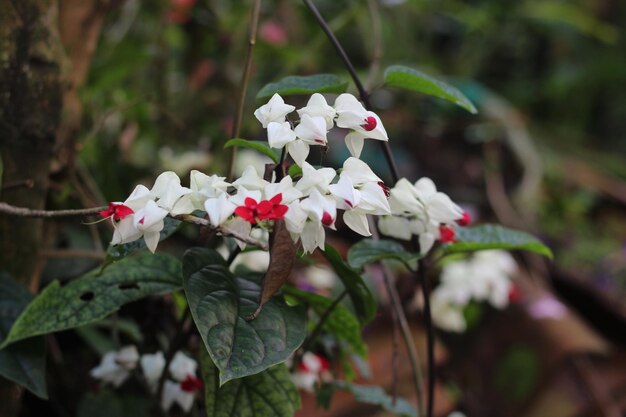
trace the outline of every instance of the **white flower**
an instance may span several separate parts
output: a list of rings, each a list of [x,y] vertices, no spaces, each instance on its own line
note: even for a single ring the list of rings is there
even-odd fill
[[[157,392],[158,384],[164,370],[166,362],[164,357],[163,352],[159,351],[153,354],[145,354],[141,356],[140,365],[144,376],[152,392]]]
[[[192,409],[195,396],[194,392],[184,391],[180,383],[166,380],[163,386],[163,392],[161,402],[162,409],[166,411],[170,409],[173,404],[176,403],[180,406],[183,411],[188,412]]]
[[[329,375],[327,375],[330,368],[328,361],[320,356],[310,352],[305,352],[302,357],[302,361],[296,372],[292,373],[292,380],[297,387],[308,392],[314,392],[315,385],[320,381],[328,379]]]
[[[122,203],[126,206],[130,207],[134,211],[138,210],[146,205],[148,201],[156,199],[155,195],[146,187],[143,185],[137,185],[133,191],[127,199]]]
[[[338,127],[353,129],[358,127],[363,124],[367,116],[367,111],[359,101],[352,94],[345,93],[338,96],[335,101],[334,105],[337,115],[336,123]]]
[[[321,289],[326,290],[333,288],[333,287],[337,281],[337,276],[335,272],[329,268],[322,266],[313,265],[308,267],[304,271],[304,276],[307,282],[311,285],[317,289]]]
[[[152,187],[151,192],[157,199],[157,205],[162,208],[168,211],[171,211],[177,201],[183,196],[191,193],[190,188],[182,187],[180,179],[173,171],[166,171],[159,175],[155,181],[153,188]]]
[[[336,202],[331,196],[324,196],[315,188],[310,194],[308,198],[302,200],[300,204],[301,208],[307,213],[308,218],[326,226],[332,227],[334,225],[334,221],[336,217]]]
[[[101,359],[101,363],[90,371],[91,377],[101,380],[104,384],[109,383],[118,388],[130,375],[130,371],[135,368],[140,357],[134,344],[123,348],[118,351],[107,352]]]
[[[302,176],[297,183],[295,187],[303,193],[303,195],[308,195],[311,191],[315,189],[324,194],[328,192],[330,184],[336,175],[336,171],[331,168],[326,168],[316,169],[305,161],[302,166]]]
[[[274,94],[267,104],[263,105],[254,112],[255,117],[260,121],[264,129],[266,128],[270,122],[276,122],[281,123],[285,122],[286,115],[292,112],[296,107],[286,104],[280,95]]]
[[[296,140],[296,135],[294,131],[293,131],[289,122],[285,122],[281,123],[277,122],[270,122],[267,127],[267,131],[268,141],[269,146],[273,148],[282,149],[286,145]]]
[[[285,176],[280,182],[267,184],[264,190],[264,195],[266,200],[270,199],[278,194],[282,194],[282,199],[281,204],[287,204],[287,205],[303,196],[302,192],[298,189],[294,187],[292,178],[289,176]]]
[[[325,120],[326,124],[326,129],[329,130],[333,127],[334,119],[336,115],[336,110],[332,107],[328,105],[325,99],[322,95],[318,93],[314,93],[311,97],[307,103],[306,107],[297,110],[298,114],[302,117],[303,115],[307,115],[313,117],[321,117]]]
[[[431,307],[431,312],[434,324],[438,327],[447,331],[454,332],[462,332],[466,330],[467,325],[463,313],[463,306],[458,305],[453,303],[443,295],[442,297],[438,287],[432,292],[430,297]]]
[[[133,216],[133,226],[143,235],[147,248],[154,254],[160,238],[160,232],[164,226],[164,219],[168,214],[167,210],[161,208],[153,201],[149,201],[145,207],[135,212]]]
[[[252,166],[248,166],[245,170],[240,178],[239,178],[231,184],[238,189],[242,187],[248,190],[262,190],[267,186],[268,182],[258,175],[257,170]]]
[[[237,206],[229,200],[226,193],[224,193],[215,198],[210,198],[205,201],[204,206],[211,224],[216,227],[225,222],[234,212]]]
[[[209,176],[197,170],[192,170],[190,174],[190,188],[194,194],[194,198],[196,198],[201,202],[196,207],[201,210],[203,202],[200,198],[201,195],[204,198],[214,198],[224,193],[230,185],[228,182],[224,181],[225,177],[214,175]]]
[[[364,144],[364,139],[372,139],[384,141],[388,141],[388,136],[380,119],[374,112],[366,112],[364,123],[358,126],[354,127],[352,131],[347,134],[345,138],[346,145],[353,157],[360,157]]]
[[[168,369],[171,375],[174,379],[179,381],[183,381],[190,375],[195,376],[197,368],[197,362],[192,358],[179,351],[175,355],[170,364]]]
[[[322,117],[312,117],[305,113],[302,117],[300,122],[294,130],[297,139],[288,143],[287,144],[287,151],[299,166],[303,165],[309,153],[310,145],[318,145],[325,146],[327,142],[326,133],[327,135],[326,123]]]
[[[292,238],[295,242],[298,240],[300,233],[302,233],[304,226],[308,216],[306,212],[301,208],[300,200],[296,200],[288,204],[288,210],[284,217],[287,230],[292,234]]]
[[[410,240],[412,235],[410,227],[410,220],[404,217],[396,216],[384,216],[379,219],[378,224],[379,229],[382,234],[393,237],[399,239],[406,240]]]

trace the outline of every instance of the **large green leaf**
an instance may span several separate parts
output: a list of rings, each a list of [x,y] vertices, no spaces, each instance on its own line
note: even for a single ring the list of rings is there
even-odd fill
[[[224,148],[233,147],[239,147],[251,149],[263,154],[269,157],[276,164],[278,164],[280,159],[278,154],[264,142],[247,140],[245,139],[236,138],[228,140],[224,146]]]
[[[552,252],[549,248],[536,238],[528,233],[509,229],[499,225],[491,224],[486,224],[470,228],[458,228],[456,236],[457,242],[447,245],[444,249],[444,254],[450,254],[492,249],[517,250],[524,250],[536,253],[552,258],[553,256]]]
[[[315,93],[342,93],[346,91],[348,84],[346,80],[334,74],[318,74],[307,76],[288,76],[275,83],[270,83],[264,86],[257,94],[257,98],[267,98],[276,93],[280,95],[307,95]]]
[[[201,355],[201,369],[205,387],[205,406],[208,417],[292,417],[301,406],[299,393],[291,380],[289,372],[284,365],[277,365],[260,373],[229,382],[221,386],[218,370],[204,351]]]
[[[417,417],[417,412],[404,398],[396,398],[395,405],[392,397],[386,394],[384,390],[378,386],[373,386],[357,385],[340,381],[338,381],[333,384],[338,388],[346,390],[354,394],[357,401],[381,406],[386,410],[402,417]]]
[[[179,289],[181,285],[181,263],[169,254],[148,254],[126,258],[110,266],[100,275],[94,271],[61,287],[58,281],[51,282],[25,309],[16,321],[3,345],[34,336],[77,327],[99,320],[114,312],[127,303],[151,295],[168,293]]]
[[[332,334],[339,340],[347,343],[355,353],[363,357],[367,356],[367,348],[361,337],[361,327],[358,320],[351,311],[341,304],[336,304],[332,311],[327,317],[322,327],[325,332]],[[286,286],[282,289],[285,293],[305,302],[312,308],[319,317],[324,315],[334,301],[323,296],[313,293],[299,290],[293,287]]]
[[[353,269],[345,263],[336,249],[327,243],[323,254],[335,270],[347,290],[356,312],[359,319],[362,324],[369,322],[374,318],[377,308],[376,300],[358,272]]]
[[[414,267],[413,263],[417,260],[417,256],[405,251],[403,245],[397,242],[388,240],[382,240],[364,239],[352,246],[348,252],[347,259],[350,266],[356,269],[361,269],[365,265],[377,262],[386,259],[394,259],[400,261],[412,270]]]
[[[46,357],[45,340],[42,336],[26,340],[0,350],[0,375],[25,387],[36,395],[42,398],[47,398],[47,392],[45,376]],[[32,298],[31,294],[8,275],[0,272],[0,343],[4,340],[14,322]]]
[[[470,100],[466,97],[456,88],[423,72],[409,67],[398,65],[388,67],[385,71],[384,76],[385,85],[397,87],[441,98],[456,104],[473,114],[477,113],[477,110]]]
[[[191,313],[212,360],[220,370],[220,381],[222,385],[230,380],[256,374],[272,366],[287,360],[303,341],[306,335],[305,320],[305,309],[301,306],[289,307],[280,296],[275,296],[265,304],[262,312],[256,319],[249,321],[245,319],[257,310],[261,287],[261,275],[234,277],[217,252],[207,249],[195,248],[187,251],[184,257],[184,287]]]

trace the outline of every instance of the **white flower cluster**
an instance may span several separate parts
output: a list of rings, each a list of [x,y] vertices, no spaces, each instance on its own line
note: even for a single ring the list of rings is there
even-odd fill
[[[326,358],[308,351],[302,355],[301,362],[291,375],[294,385],[299,389],[312,393],[315,391],[315,387],[322,381],[327,382],[331,380],[332,376],[330,373],[330,362]]]
[[[102,358],[100,364],[91,370],[90,375],[105,384],[110,383],[116,388],[122,385],[131,375],[131,371],[135,369],[139,363],[143,374],[143,378],[153,394],[157,394],[159,382],[165,369],[166,361],[162,352],[157,352],[153,354],[145,354],[140,356],[135,346],[131,345],[122,348],[118,351],[107,352]],[[186,412],[189,412],[192,408],[196,392],[202,389],[203,384],[196,376],[197,362],[178,350],[171,361],[168,368],[171,379],[165,379],[161,397],[161,407],[166,411],[170,409],[175,402]]]
[[[499,309],[505,308],[509,303],[510,298],[515,292],[516,288],[511,280],[511,276],[516,272],[517,268],[516,262],[508,252],[500,250],[488,250],[478,252],[468,259],[449,263],[443,266],[440,285],[431,292],[432,314],[434,323],[439,327],[448,331],[461,332],[467,328],[463,312],[464,307],[471,301],[486,302]]]
[[[325,228],[334,228],[338,208],[344,210],[343,219],[346,225],[363,236],[371,236],[366,215],[383,215],[391,213],[386,193],[387,189],[366,163],[353,156],[346,160],[339,176],[335,169],[325,167],[317,169],[305,161],[311,145],[326,145],[326,134],[336,121],[338,127],[351,129],[345,140],[354,156],[360,153],[365,138],[387,140],[387,135],[377,115],[366,110],[353,95],[343,94],[336,99],[334,107],[329,106],[321,94],[313,94],[306,107],[297,110],[301,118],[294,130],[286,119],[286,115],[294,110],[294,106],[287,105],[279,95],[274,95],[269,102],[256,110],[255,115],[267,129],[270,146],[277,148],[287,147],[288,152],[302,169],[302,177],[296,182],[288,175],[278,182],[270,182],[260,177],[254,167],[249,166],[240,177],[231,183],[226,182],[224,177],[207,175],[195,170],[191,172],[190,187],[182,187],[180,178],[173,172],[163,172],[156,180],[151,190],[140,184],[125,201],[112,203],[101,215],[112,219],[115,229],[111,244],[127,243],[143,237],[149,250],[155,251],[166,216],[190,214],[197,210],[205,211],[212,226],[222,226],[243,236],[249,236],[254,226],[264,227],[267,221],[283,219],[294,241],[300,240],[306,254],[325,246]]]
[[[438,191],[433,181],[425,177],[418,180],[415,184],[411,184],[407,179],[400,179],[390,191],[389,200],[392,215],[382,217],[377,224],[382,234],[409,241],[414,234],[419,237],[420,249],[423,255],[431,249],[435,241],[451,242],[455,240],[454,223],[464,226],[469,223],[469,216],[445,194]]]

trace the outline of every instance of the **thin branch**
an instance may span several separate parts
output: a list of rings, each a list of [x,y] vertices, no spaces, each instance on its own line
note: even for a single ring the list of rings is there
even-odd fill
[[[330,27],[311,0],[303,0],[305,4],[313,14],[321,28],[325,33],[339,55],[357,88],[361,100],[367,109],[371,111],[371,106],[368,93],[365,89],[352,63]],[[394,185],[400,177],[399,172],[388,142],[384,141],[379,141],[389,167]]]
[[[91,259],[102,260],[105,258],[105,254],[101,252],[92,250],[43,250],[38,254],[45,258],[78,258]]]
[[[372,54],[368,76],[367,87],[368,89],[372,89],[380,72],[380,64],[383,54],[383,49],[381,25],[380,8],[377,0],[367,0],[368,9],[371,22],[371,31],[373,42]]]
[[[260,11],[261,0],[254,0],[254,3],[251,15],[249,29],[249,35],[248,46],[245,59],[244,70],[242,77],[236,113],[231,136],[233,138],[238,138],[240,134],[241,126],[246,94],[252,66],[252,60],[253,50],[256,43],[256,37]],[[232,147],[228,166],[227,175],[228,181],[232,180],[234,173],[234,168],[237,151],[237,147]]]
[[[0,213],[21,217],[44,218],[71,217],[76,217],[92,215],[96,214],[100,211],[107,209],[107,206],[82,209],[58,210],[39,210],[13,206],[3,202],[0,202]]]
[[[302,351],[305,352],[312,346],[312,344],[321,332],[324,325],[334,310],[348,293],[345,289],[328,307],[323,313],[315,327],[308,338],[303,344],[301,348]]]

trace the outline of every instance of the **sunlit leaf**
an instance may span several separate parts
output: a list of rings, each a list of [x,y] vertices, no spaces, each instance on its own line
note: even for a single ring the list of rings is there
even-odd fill
[[[264,86],[257,94],[257,98],[268,98],[277,93],[282,96],[291,95],[309,95],[315,93],[342,93],[347,90],[348,82],[342,78],[333,74],[319,74],[307,76],[288,76],[275,83],[270,83]]]
[[[214,250],[195,248],[187,251],[184,258],[184,286],[190,310],[197,327],[211,358],[220,371],[220,383],[223,384],[233,379],[240,378],[258,373],[288,359],[302,343],[306,334],[304,306],[288,307],[280,295],[275,296],[266,303],[260,315],[251,321],[245,319],[257,310],[261,289],[261,275],[234,276],[229,270],[223,259]]]
[[[456,234],[457,242],[447,245],[444,249],[444,254],[450,254],[477,251],[491,249],[516,250],[523,250],[543,255],[549,258],[553,257],[552,251],[545,245],[535,237],[525,232],[509,229],[499,225],[491,224],[486,224],[470,228],[458,228]]]
[[[279,162],[280,158],[278,154],[264,142],[247,140],[245,139],[236,138],[228,140],[224,146],[224,148],[233,147],[238,147],[251,149],[263,154],[269,157],[273,162],[277,164]]]
[[[461,93],[457,88],[435,78],[419,70],[404,66],[399,65],[395,65],[387,68],[384,74],[385,86],[392,86],[433,96],[449,101],[458,105],[473,114],[477,113],[477,110],[470,100]]]
[[[16,321],[2,346],[30,337],[77,327],[100,320],[117,310],[126,303],[152,295],[169,293],[181,288],[181,264],[176,258],[165,254],[144,254],[126,258],[108,267],[102,274],[98,275],[98,271],[94,271],[61,287],[58,281],[52,282],[27,306]]]

